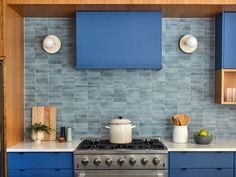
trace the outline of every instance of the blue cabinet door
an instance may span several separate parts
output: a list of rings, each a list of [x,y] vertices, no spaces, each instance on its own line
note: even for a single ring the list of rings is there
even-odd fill
[[[86,69],[109,68],[153,68],[162,69],[162,41],[161,34],[162,30],[161,25],[161,12],[76,12],[76,67],[78,69]]]
[[[8,177],[73,177],[73,170],[71,169],[56,169],[38,170],[34,170],[22,169],[20,170],[8,170]]]
[[[8,153],[8,169],[50,169],[54,168],[67,169],[65,168],[72,169],[73,167],[73,153],[64,153],[54,152],[56,153],[51,152],[47,152],[43,153],[39,152],[38,153],[32,152],[34,153],[27,153],[15,152],[13,153]]]
[[[169,161],[169,164],[170,168],[232,168],[233,170],[234,166],[234,153],[232,152],[206,152],[173,152],[169,154],[170,163]]]
[[[216,70],[222,69],[223,67],[223,62],[224,58],[223,55],[224,49],[223,51],[224,42],[223,44],[224,38],[223,32],[224,28],[224,24],[223,26],[224,18],[224,13],[222,13],[218,15],[215,19],[215,66]]]
[[[236,32],[236,13],[232,12],[226,12],[220,14],[216,17],[215,24],[215,59],[216,57],[215,63],[216,61],[215,66],[217,70],[222,69],[235,69],[236,67],[236,51],[235,47],[236,35],[235,30]]]
[[[225,13],[224,16],[224,52],[224,68],[236,68],[236,47],[235,43],[236,39],[236,13]]]
[[[232,169],[170,169],[170,177],[234,177],[234,170]],[[181,163],[180,161],[179,163]]]

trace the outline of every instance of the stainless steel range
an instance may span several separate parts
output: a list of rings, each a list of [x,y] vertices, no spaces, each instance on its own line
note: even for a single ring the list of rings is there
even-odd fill
[[[108,139],[84,139],[81,143],[77,148],[74,153],[75,177],[116,177],[120,176],[125,177],[167,177],[168,175],[167,168],[168,170],[168,153],[167,149],[163,143],[157,138],[137,138],[133,139],[132,143],[126,144],[111,144]]]

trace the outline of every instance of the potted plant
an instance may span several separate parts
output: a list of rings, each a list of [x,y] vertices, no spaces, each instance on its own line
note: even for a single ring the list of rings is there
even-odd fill
[[[31,134],[32,141],[33,139],[35,142],[36,143],[41,143],[41,141],[44,137],[44,133],[50,134],[51,130],[52,131],[54,130],[52,129],[48,126],[39,122],[40,123],[35,123],[30,126],[27,128],[28,130]]]

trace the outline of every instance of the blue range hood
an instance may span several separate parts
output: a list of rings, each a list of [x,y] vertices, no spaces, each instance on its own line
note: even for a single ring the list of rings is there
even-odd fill
[[[76,50],[77,54],[76,59],[76,69],[94,69],[117,68],[149,68],[162,69],[162,56],[161,52],[162,46],[161,29],[161,12],[76,12]]]

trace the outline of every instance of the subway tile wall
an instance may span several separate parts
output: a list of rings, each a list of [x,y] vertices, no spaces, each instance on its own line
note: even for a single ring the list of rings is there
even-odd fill
[[[97,136],[107,136],[109,132],[104,126],[113,118],[119,116],[124,116],[132,120],[137,127],[133,129],[134,136],[158,136],[162,138],[171,138],[172,132],[172,125],[170,121],[171,116],[180,113],[186,113],[192,118],[189,127],[190,135],[204,127],[211,131],[218,138],[236,138],[236,106],[228,105],[220,105],[214,103],[214,19],[192,19],[164,18],[162,22],[163,24],[163,69],[159,71],[148,69],[118,69],[96,70],[83,70],[79,71],[74,69],[75,59],[75,19],[63,18],[25,18],[25,128],[31,123],[31,107],[37,105],[55,105],[57,108],[57,121],[58,133],[60,126],[72,127],[74,137]],[[55,34],[62,40],[62,47],[59,53],[52,55],[45,53],[41,46],[42,41],[45,36],[51,34]],[[179,38],[185,34],[193,34],[198,38],[199,46],[196,52],[192,54],[186,54],[181,51],[178,46]]]

